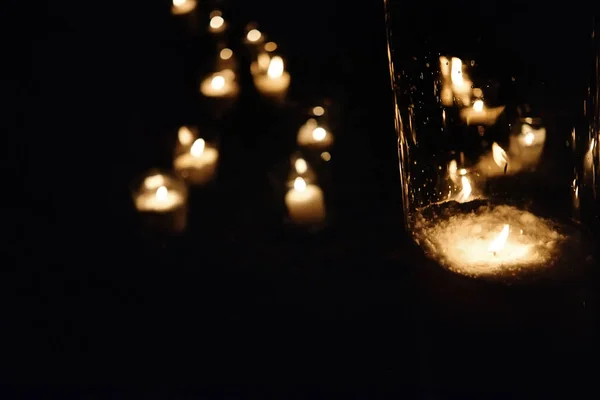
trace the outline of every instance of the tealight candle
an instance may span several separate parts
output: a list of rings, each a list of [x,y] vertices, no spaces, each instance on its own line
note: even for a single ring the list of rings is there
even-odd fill
[[[460,205],[455,202],[450,201],[429,207],[418,215],[414,235],[416,242],[423,246],[427,254],[442,265],[455,272],[471,276],[504,276],[525,274],[552,267],[567,253],[566,248],[573,244],[572,228],[537,216],[531,213],[512,206],[504,205],[492,206],[483,201],[474,201]]]
[[[187,181],[191,184],[201,185],[213,180],[216,174],[219,154],[217,149],[207,146],[204,139],[200,138],[195,140],[189,151],[176,157],[174,161],[174,169]]]
[[[229,69],[224,70],[210,75],[203,80],[200,87],[200,92],[207,97],[219,98],[234,97],[238,92],[238,86],[235,78],[235,73]]]
[[[256,89],[265,96],[278,97],[284,96],[290,84],[290,75],[284,68],[284,63],[282,58],[278,56],[274,56],[276,57],[270,58],[266,74],[262,73],[253,74],[253,78]]]
[[[135,206],[142,218],[144,224],[149,230],[171,233],[181,232],[185,229],[187,210],[187,192],[184,185],[180,184],[172,178],[162,174],[152,174],[145,178],[141,186],[134,195],[134,200]]]
[[[324,128],[318,125],[317,121],[311,118],[298,130],[297,141],[298,145],[312,148],[321,149],[321,150],[329,148],[333,143],[333,135]]]
[[[176,15],[180,15],[187,14],[195,10],[197,5],[197,0],[172,0],[172,6],[171,10],[172,14]]]
[[[319,187],[313,184],[306,184],[305,180],[301,177],[297,177],[294,181],[293,186],[285,196],[285,202],[290,219],[295,223],[302,225],[307,225],[320,223],[325,220],[325,209],[323,193]]]
[[[500,107],[489,108],[485,107],[483,100],[479,99],[474,102],[472,107],[465,108],[460,111],[461,118],[463,118],[467,123],[467,125],[491,125],[495,123],[498,118],[505,108],[504,106]]]

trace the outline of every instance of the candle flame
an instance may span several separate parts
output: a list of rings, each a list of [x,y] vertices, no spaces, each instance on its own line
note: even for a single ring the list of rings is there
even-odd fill
[[[186,0],[173,0],[172,2],[175,7],[178,7],[183,5],[188,1]]]
[[[220,16],[215,16],[213,17],[212,17],[209,24],[212,29],[217,29],[221,28],[224,24],[224,18]]]
[[[464,77],[462,72],[463,68],[462,60],[460,58],[454,57],[451,60],[451,80],[454,85],[460,85],[464,84]]]
[[[212,88],[216,90],[220,90],[224,88],[225,84],[225,79],[224,77],[220,75],[217,75],[212,78],[211,83]]]
[[[247,40],[251,42],[255,42],[259,40],[261,38],[262,34],[258,29],[251,29],[247,34]]]
[[[466,176],[462,176],[461,179],[462,188],[458,195],[457,200],[459,202],[464,202],[468,200],[472,192],[472,187],[469,180]]]
[[[502,230],[499,235],[495,238],[489,246],[488,251],[495,253],[496,253],[504,249],[506,241],[507,241],[509,234],[510,228],[509,224],[505,224]]]
[[[223,60],[228,60],[232,57],[233,53],[233,51],[232,50],[228,48],[225,48],[220,51],[220,58]]]
[[[494,160],[498,167],[502,168],[506,168],[506,167],[508,163],[508,157],[505,151],[498,144],[494,142],[492,146],[492,155]]]
[[[484,108],[484,104],[483,100],[479,100],[481,99],[477,100],[476,100],[473,105],[473,110],[476,112],[482,112]]]
[[[325,138],[327,133],[325,129],[321,127],[318,127],[314,129],[312,135],[314,140],[319,141],[323,141]]]
[[[276,50],[278,46],[277,45],[275,42],[267,42],[264,47],[265,51],[270,52],[272,52]]]
[[[315,116],[322,116],[325,112],[324,108],[320,106],[315,106],[312,111]]]
[[[190,129],[186,126],[182,126],[178,131],[178,138],[180,143],[185,146],[190,145],[193,141],[194,136]]]
[[[257,60],[258,66],[260,71],[263,71],[268,70],[270,63],[271,59],[269,55],[265,53],[260,53],[257,58]]]
[[[268,77],[274,79],[278,78],[282,76],[284,71],[284,66],[283,59],[278,56],[274,56],[270,61],[269,66],[267,72]]]
[[[160,186],[156,191],[156,196],[157,200],[163,202],[167,200],[168,196],[168,189],[164,186]]]
[[[300,177],[297,177],[294,181],[294,189],[297,191],[302,192],[306,190],[306,183],[304,179]]]
[[[156,175],[145,177],[144,184],[144,186],[148,189],[154,189],[163,185],[164,185],[165,180],[163,176],[159,174]]]
[[[296,171],[300,174],[303,174],[307,172],[308,166],[305,160],[301,158],[298,158],[295,162],[295,167]]]
[[[190,152],[192,156],[197,158],[201,157],[204,151],[205,147],[205,140],[201,138],[198,138],[193,144],[190,150]]]

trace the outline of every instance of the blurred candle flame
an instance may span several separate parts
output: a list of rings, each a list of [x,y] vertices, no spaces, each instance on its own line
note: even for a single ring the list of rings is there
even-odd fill
[[[157,200],[163,202],[167,200],[168,196],[168,189],[164,186],[160,186],[156,191],[156,195],[155,195]]]
[[[297,177],[294,181],[294,189],[297,191],[302,192],[306,190],[306,183],[304,179],[300,177]]]
[[[508,164],[508,156],[506,152],[498,144],[494,142],[492,146],[492,154],[494,161],[498,167],[503,168],[505,168]]]
[[[220,57],[222,60],[226,60],[230,59],[233,55],[233,51],[231,49],[227,48],[223,48],[220,52]]]
[[[466,202],[470,198],[472,191],[472,187],[469,180],[466,176],[462,176],[461,178],[462,188],[457,197],[457,201],[460,202]]]
[[[216,90],[220,90],[224,88],[225,84],[225,79],[224,77],[220,75],[217,75],[212,78],[211,83],[212,88]]]
[[[159,174],[155,175],[154,175],[146,177],[144,181],[144,186],[148,189],[154,189],[164,185],[165,181],[163,176]]]
[[[321,141],[325,139],[327,133],[325,129],[321,127],[318,127],[314,129],[312,134],[313,138],[317,141]]]
[[[201,138],[198,138],[193,144],[190,150],[190,152],[192,156],[197,158],[201,157],[204,151],[205,147],[205,140]]]
[[[189,128],[185,126],[182,126],[178,131],[178,137],[179,141],[182,145],[186,146],[191,144],[194,138],[193,134]]]
[[[280,78],[283,74],[284,70],[284,65],[283,60],[280,56],[275,56],[270,60],[269,65],[267,72],[268,77],[274,79]]]
[[[247,34],[247,40],[251,42],[255,42],[259,40],[261,38],[262,34],[258,29],[251,29]]]
[[[298,158],[295,162],[295,167],[296,171],[300,174],[305,174],[308,168],[307,164],[305,160],[301,158]]]

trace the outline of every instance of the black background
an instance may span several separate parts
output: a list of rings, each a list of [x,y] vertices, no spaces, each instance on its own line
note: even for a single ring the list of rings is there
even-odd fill
[[[360,399],[388,393],[414,398],[449,398],[473,391],[501,397],[592,393],[598,368],[597,280],[591,279],[537,287],[508,287],[465,279],[419,264],[403,234],[396,142],[386,48],[382,2],[271,1],[224,3],[225,15],[235,27],[229,40],[243,52],[239,39],[245,23],[254,20],[281,47],[293,80],[286,106],[277,109],[256,96],[246,76],[240,101],[231,116],[217,122],[195,96],[191,66],[215,55],[209,38],[188,39],[170,14],[168,1],[37,5],[13,10],[22,24],[10,24],[10,72],[4,85],[14,117],[4,121],[12,134],[6,137],[8,189],[4,192],[5,227],[2,290],[2,377],[5,382],[40,382],[113,384],[139,382],[139,390],[167,397],[166,391],[153,390],[154,383],[257,383],[328,382],[281,392],[283,397],[321,392],[331,398],[339,390]],[[139,234],[129,183],[148,167],[168,166],[176,126],[196,120],[220,132],[223,160],[216,185],[192,194],[190,230],[184,238],[150,243]],[[294,135],[308,108],[326,96],[332,100],[335,143],[328,186],[332,226],[320,235],[301,235],[282,226],[280,189],[270,177],[279,175],[293,149]],[[235,392],[213,389],[201,393],[213,396],[264,397],[261,390]],[[358,383],[378,383],[358,390]]]

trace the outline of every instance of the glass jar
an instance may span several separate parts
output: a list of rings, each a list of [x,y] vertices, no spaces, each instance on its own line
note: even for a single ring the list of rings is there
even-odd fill
[[[590,263],[592,252],[587,228],[596,202],[594,184],[583,179],[585,154],[594,143],[592,137],[598,129],[590,129],[590,115],[586,113],[590,96],[592,17],[584,15],[565,15],[564,10],[550,11],[545,6],[543,18],[538,4],[482,2],[475,1],[436,3],[435,7],[425,3],[386,0],[386,18],[391,78],[395,101],[395,116],[406,227],[426,256],[451,271],[472,277],[507,278],[562,276]],[[598,151],[592,150],[590,162],[598,166]]]

